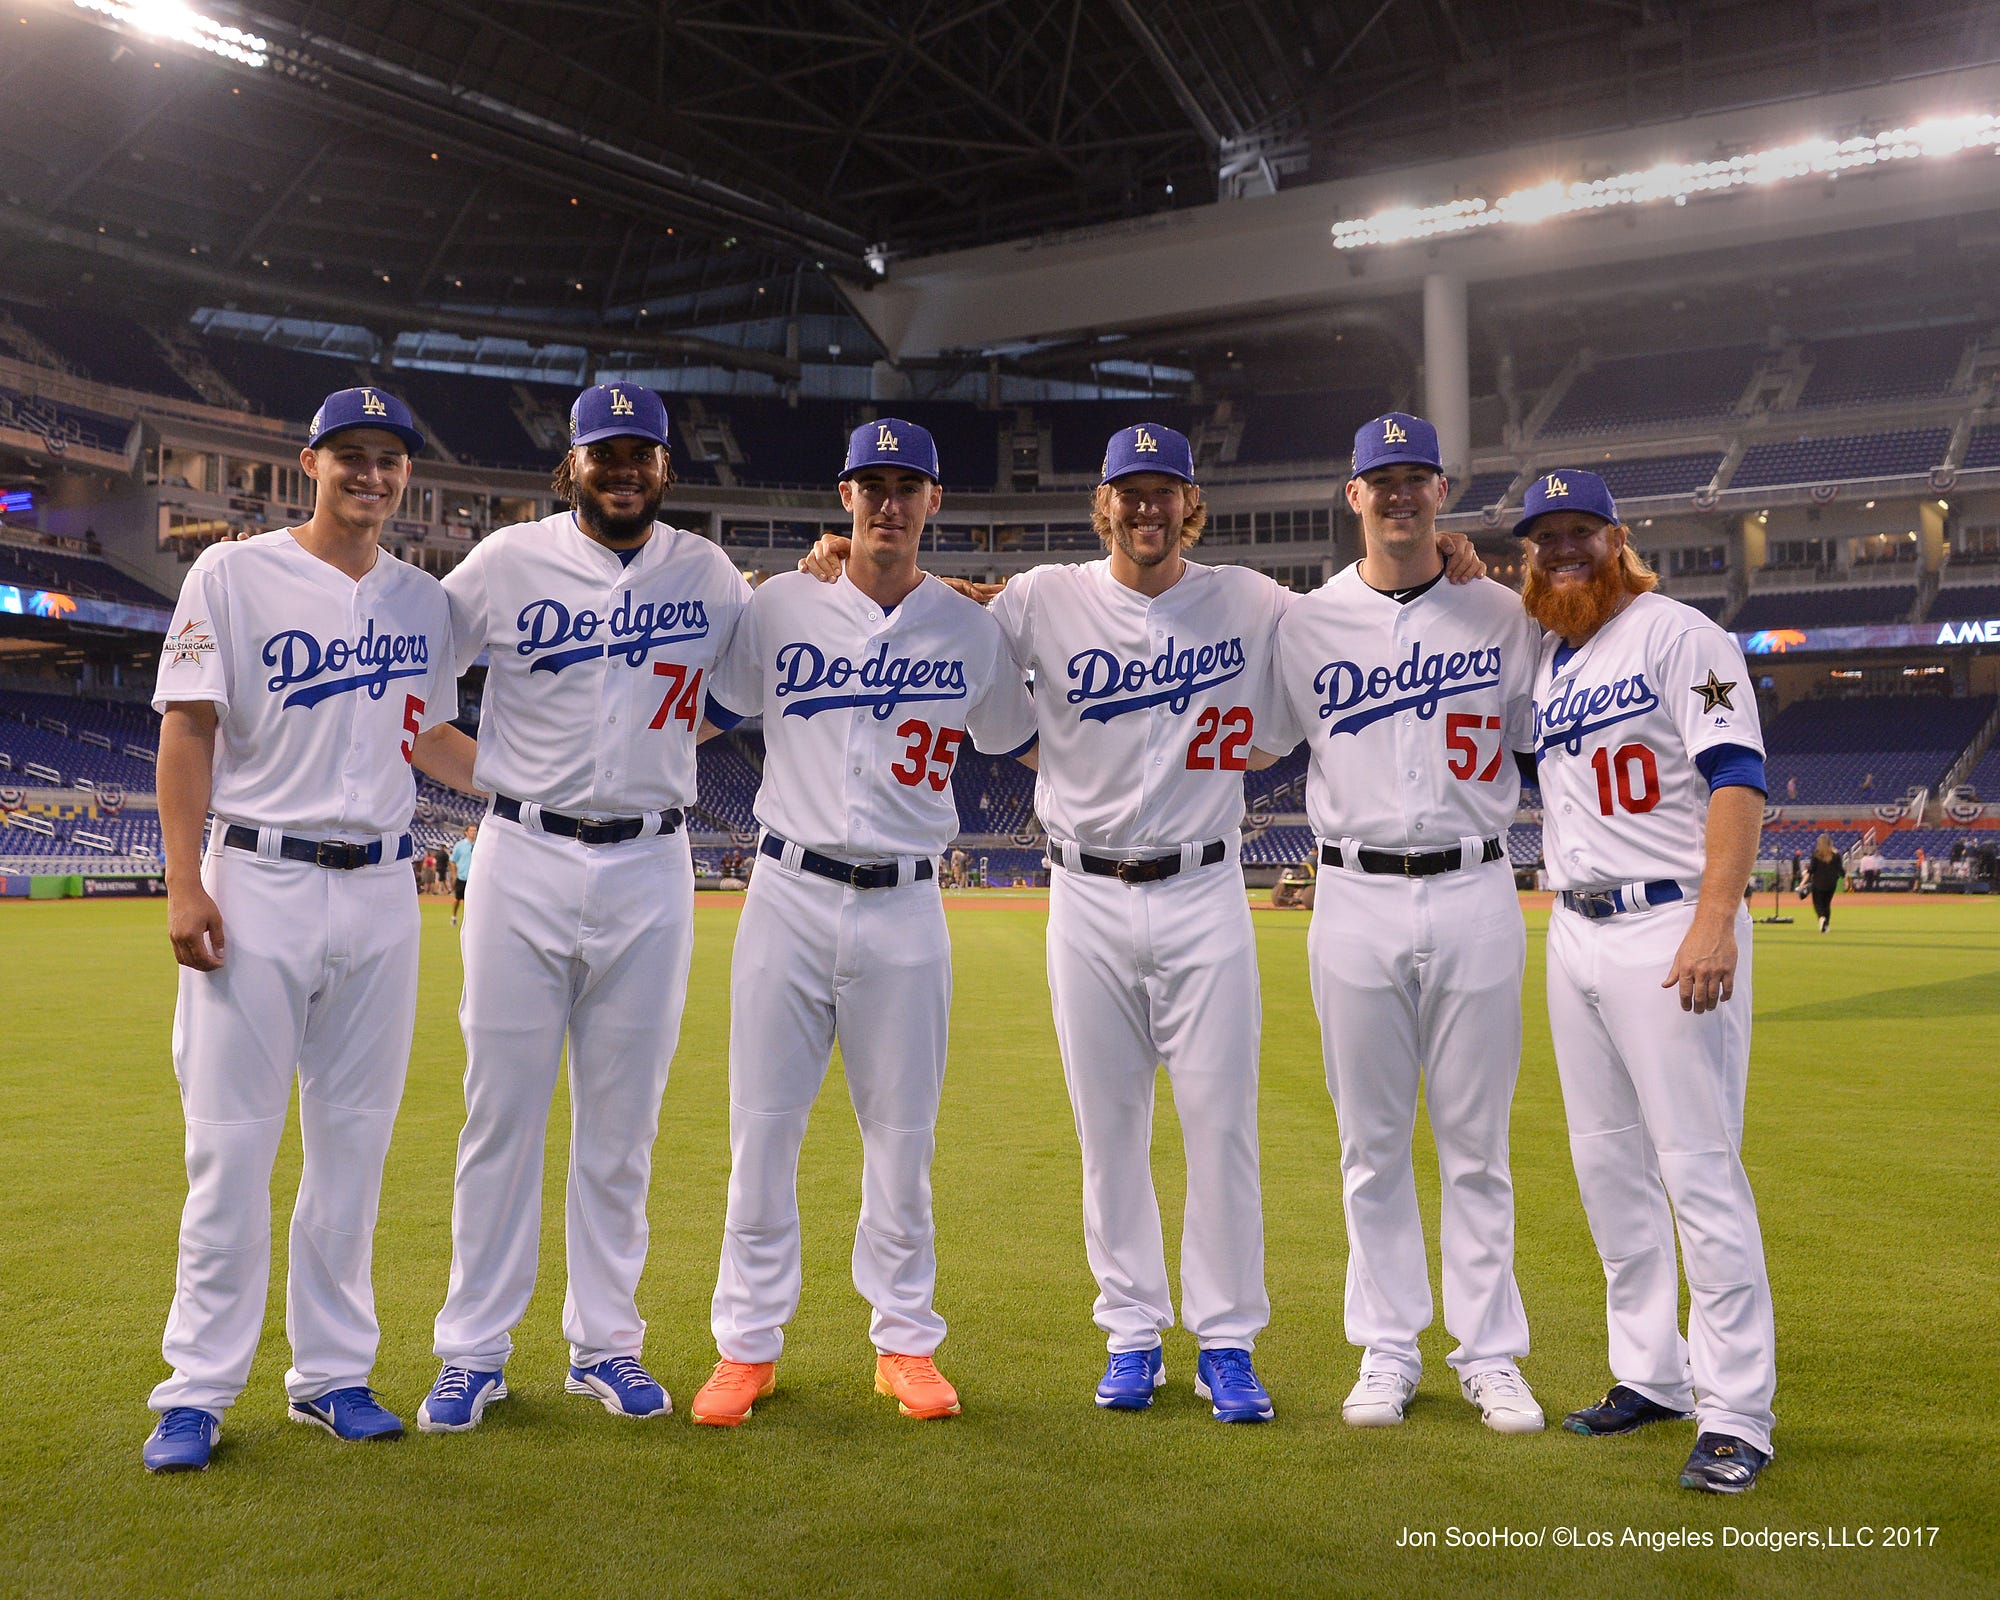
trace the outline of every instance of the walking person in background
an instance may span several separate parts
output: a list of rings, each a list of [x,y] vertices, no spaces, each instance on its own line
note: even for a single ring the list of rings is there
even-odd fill
[[[1827,834],[1821,833],[1807,864],[1807,882],[1819,928],[1822,933],[1828,932],[1832,900],[1836,889],[1845,878],[1845,867],[1839,852],[1834,849]]]

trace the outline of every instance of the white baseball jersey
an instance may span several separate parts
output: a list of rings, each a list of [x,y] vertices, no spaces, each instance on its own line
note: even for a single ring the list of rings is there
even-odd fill
[[[660,524],[629,563],[581,530],[566,510],[549,518],[495,530],[446,578],[461,671],[489,649],[488,678],[475,775],[479,787],[572,815],[627,816],[693,804],[696,793],[696,734],[702,721],[704,684],[749,599],[750,589],[719,547],[695,534]]]
[[[1023,668],[1035,674],[1035,708],[1041,744],[1036,810],[1052,836],[1094,850],[1162,849],[1232,835],[1241,825],[1249,753],[1273,711],[1273,633],[1292,596],[1272,580],[1247,568],[1187,565],[1180,580],[1159,597],[1148,597],[1116,581],[1103,561],[1038,567],[1014,576],[990,608]]]
[[[456,681],[449,607],[437,580],[384,551],[358,582],[309,552],[285,529],[205,549],[186,577],[162,651],[153,706],[208,700],[218,708],[211,808],[219,819],[320,837],[397,835],[409,827],[417,795],[410,759],[417,734],[456,715]]]
[[[1311,742],[1306,811],[1319,837],[1393,850],[1449,848],[1462,838],[1502,836],[1515,815],[1521,780],[1511,752],[1531,750],[1536,631],[1514,592],[1490,580],[1454,586],[1447,579],[1403,603],[1365,583],[1357,562],[1293,605],[1278,627],[1278,674],[1282,711],[1272,719],[1273,749],[1287,749],[1303,736]]]
[[[1544,853],[1551,884],[1558,889],[1607,887],[1668,877],[1698,881],[1705,865],[1705,823],[1710,791],[1693,758],[1716,745],[1739,745],[1764,753],[1750,672],[1736,642],[1710,619],[1685,605],[1651,592],[1637,596],[1593,637],[1559,663],[1565,641],[1551,633],[1542,640],[1535,694],[1535,723],[1544,809]]]
[[[1005,754],[1024,748],[1035,735],[1035,712],[1001,633],[986,610],[930,578],[886,613],[842,575],[831,586],[798,571],[775,577],[757,589],[725,657],[716,667],[711,692],[718,706],[738,715],[763,715],[767,762],[753,810],[760,825],[788,841],[851,862],[938,855],[960,829],[950,784],[959,746],[968,735],[980,751]]]

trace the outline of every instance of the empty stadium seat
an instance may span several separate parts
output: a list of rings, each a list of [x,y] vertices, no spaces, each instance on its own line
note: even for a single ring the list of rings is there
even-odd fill
[[[1751,594],[1733,620],[1732,631],[1745,632],[1783,628],[1816,628],[1895,623],[1907,620],[1917,596],[1914,583],[1801,589]]]
[[[1540,430],[1541,438],[1572,437],[1640,425],[1717,418],[1727,415],[1746,389],[1762,352],[1757,345],[1738,346],[1615,358],[1599,362],[1576,378]]]
[[[1874,696],[1850,699],[1798,701],[1785,709],[1765,729],[1770,801],[1779,804],[1859,804],[1898,802],[1913,788],[1935,786],[1996,707],[1993,696],[1970,698]]]
[[[1797,402],[1799,409],[1939,396],[1948,390],[1967,342],[1977,330],[1967,324],[1958,327],[1899,330],[1818,342],[1811,345],[1812,369]]]
[[[1768,442],[1748,448],[1729,482],[1732,489],[1795,484],[1822,484],[1909,476],[1921,477],[1942,460],[1952,432],[1948,426]]]

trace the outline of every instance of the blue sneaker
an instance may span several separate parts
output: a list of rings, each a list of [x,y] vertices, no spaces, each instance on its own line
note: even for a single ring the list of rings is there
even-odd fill
[[[639,1419],[668,1414],[672,1410],[670,1397],[633,1356],[611,1357],[586,1369],[571,1365],[565,1386],[569,1393],[594,1396],[614,1415]]]
[[[1101,1408],[1137,1410],[1148,1408],[1153,1403],[1155,1390],[1165,1382],[1163,1351],[1157,1345],[1149,1350],[1111,1353],[1106,1371],[1095,1391],[1096,1404]]]
[[[1679,1480],[1680,1487],[1709,1493],[1738,1494],[1752,1490],[1763,1468],[1769,1464],[1770,1456],[1742,1439],[1723,1434],[1701,1433]]]
[[[418,1428],[427,1432],[448,1432],[469,1431],[478,1425],[484,1409],[489,1403],[506,1398],[509,1392],[500,1371],[483,1372],[446,1364],[418,1412]]]
[[[364,1386],[351,1386],[330,1391],[310,1400],[291,1402],[288,1414],[292,1422],[320,1426],[340,1440],[352,1442],[386,1440],[400,1437],[404,1430],[402,1422],[377,1402],[372,1390]]]
[[[1269,1420],[1275,1415],[1271,1398],[1255,1374],[1248,1351],[1240,1348],[1202,1349],[1198,1358],[1195,1391],[1200,1398],[1211,1401],[1215,1418],[1227,1422],[1255,1422]]]
[[[220,1420],[208,1411],[189,1407],[175,1407],[163,1413],[142,1448],[142,1462],[149,1472],[206,1471],[221,1428]]]

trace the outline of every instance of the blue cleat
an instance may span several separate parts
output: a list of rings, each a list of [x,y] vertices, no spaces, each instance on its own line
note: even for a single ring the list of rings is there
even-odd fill
[[[1198,1358],[1195,1391],[1200,1398],[1211,1401],[1214,1417],[1225,1422],[1258,1422],[1272,1419],[1274,1412],[1270,1396],[1255,1374],[1249,1351],[1239,1348],[1202,1349]]]
[[[190,1407],[175,1407],[163,1413],[142,1448],[142,1462],[148,1471],[157,1473],[207,1470],[220,1430],[220,1420],[208,1411]]]
[[[478,1425],[484,1409],[489,1403],[506,1398],[509,1392],[500,1371],[482,1372],[447,1364],[419,1409],[418,1428],[427,1432],[450,1432],[469,1431]]]
[[[1741,1494],[1753,1488],[1761,1471],[1770,1461],[1770,1456],[1743,1440],[1723,1434],[1702,1433],[1679,1477],[1679,1484],[1683,1488],[1718,1494]]]
[[[1111,1353],[1106,1371],[1095,1391],[1095,1402],[1101,1408],[1135,1410],[1148,1408],[1153,1402],[1155,1390],[1166,1381],[1162,1348],[1156,1346],[1149,1350]]]
[[[1625,1385],[1614,1385],[1597,1405],[1572,1412],[1564,1420],[1563,1427],[1572,1433],[1595,1437],[1620,1435],[1655,1422],[1691,1420],[1693,1414],[1658,1404]]]
[[[668,1414],[672,1409],[670,1397],[634,1356],[611,1357],[588,1368],[570,1366],[565,1388],[569,1393],[594,1396],[614,1415],[638,1419]]]
[[[395,1439],[403,1435],[404,1427],[400,1420],[377,1402],[372,1390],[364,1386],[351,1386],[330,1391],[310,1400],[291,1402],[288,1414],[292,1422],[319,1426],[343,1441],[360,1442]]]

